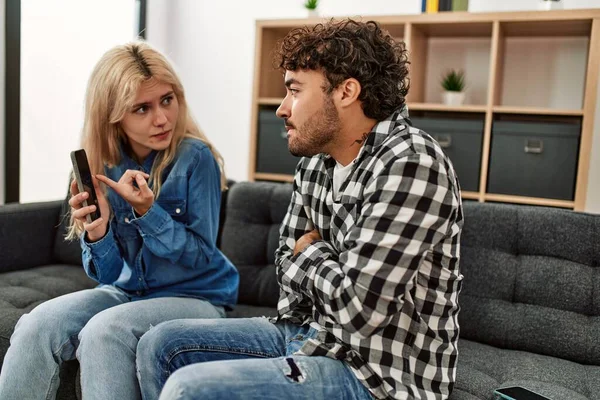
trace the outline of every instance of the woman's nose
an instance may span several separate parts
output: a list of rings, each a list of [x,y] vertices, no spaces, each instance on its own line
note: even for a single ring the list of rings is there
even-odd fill
[[[165,114],[163,110],[159,109],[158,109],[155,115],[154,122],[156,126],[161,126],[166,124],[167,120],[166,114]]]

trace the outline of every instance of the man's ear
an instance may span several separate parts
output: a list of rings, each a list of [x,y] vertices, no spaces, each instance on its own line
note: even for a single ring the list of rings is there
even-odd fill
[[[348,78],[339,85],[338,88],[340,95],[340,106],[345,107],[351,105],[358,100],[358,98],[361,92],[361,85],[356,79],[352,78]]]

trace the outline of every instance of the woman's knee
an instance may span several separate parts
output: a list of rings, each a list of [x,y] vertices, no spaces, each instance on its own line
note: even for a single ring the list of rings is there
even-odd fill
[[[18,341],[23,340],[32,345],[40,345],[52,340],[53,337],[61,339],[63,336],[68,335],[66,324],[68,322],[56,317],[54,313],[42,310],[38,307],[27,314],[25,314],[18,320],[11,338],[11,345]]]
[[[107,351],[109,347],[120,348],[124,347],[130,350],[135,351],[138,341],[138,339],[134,333],[135,329],[134,322],[130,319],[120,313],[117,307],[107,309],[93,316],[81,330],[79,334],[80,347],[85,348],[87,352],[103,352]]]

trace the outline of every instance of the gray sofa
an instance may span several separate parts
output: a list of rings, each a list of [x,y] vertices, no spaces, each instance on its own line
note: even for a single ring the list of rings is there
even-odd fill
[[[466,202],[461,266],[465,279],[460,299],[461,307],[459,318],[461,328],[457,380],[451,399],[462,400],[491,399],[494,387],[520,384],[557,400],[600,399],[600,216],[547,208]],[[10,335],[18,318],[41,302],[62,294],[94,286],[81,269],[78,246],[62,242],[61,212],[66,211],[63,201],[21,205],[0,206],[0,362],[6,351]],[[238,306],[228,317],[274,315],[278,291],[273,263],[279,225],[285,214],[291,192],[291,184],[243,183],[234,184],[229,192],[222,220],[220,247],[238,268],[241,278]],[[66,364],[61,373],[60,399],[75,399],[77,361]]]

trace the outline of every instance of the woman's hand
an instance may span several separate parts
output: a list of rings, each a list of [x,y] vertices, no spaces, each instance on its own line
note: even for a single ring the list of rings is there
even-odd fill
[[[127,170],[123,175],[118,182],[116,182],[105,176],[100,174],[96,175],[96,178],[107,185],[132,206],[136,213],[141,216],[145,214],[154,203],[154,195],[152,191],[148,186],[146,179],[149,179],[149,175],[143,172],[135,170]],[[133,184],[137,182],[137,187]]]
[[[83,207],[81,203],[89,198],[88,192],[79,192],[76,180],[72,180],[70,187],[71,197],[67,203],[72,207],[72,214],[75,220],[82,222],[84,229],[87,233],[87,237],[89,241],[94,242],[100,240],[107,233],[108,217],[110,212],[109,207],[103,192],[100,188],[97,180],[92,177],[95,192],[100,210],[100,217],[91,223],[87,223],[87,216],[96,210],[96,205],[90,205]]]

